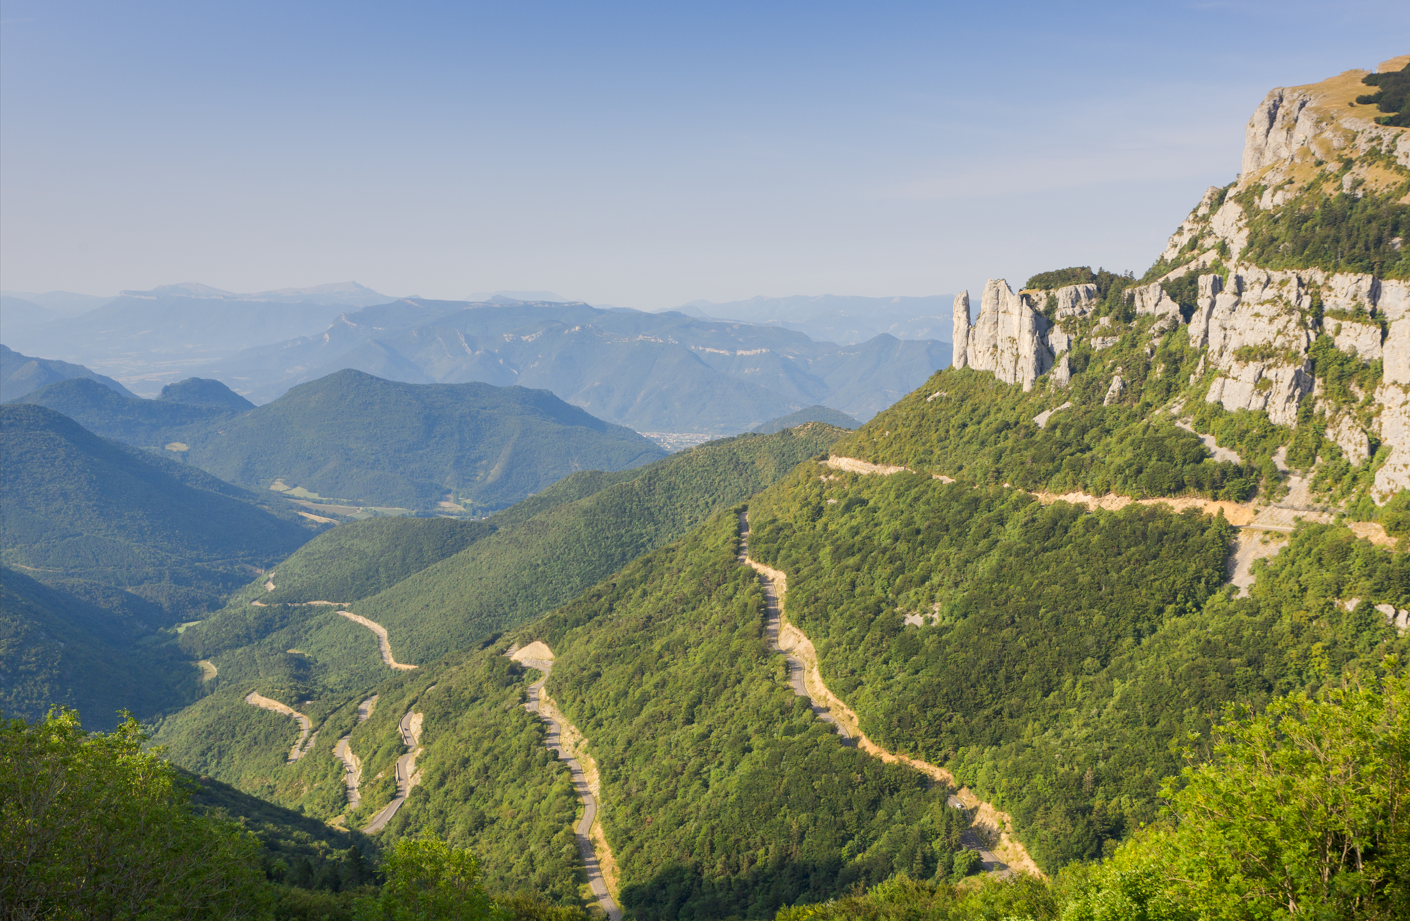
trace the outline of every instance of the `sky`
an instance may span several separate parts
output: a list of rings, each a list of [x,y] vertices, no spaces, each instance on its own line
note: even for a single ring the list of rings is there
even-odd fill
[[[190,280],[241,292],[354,280],[386,294],[450,298],[499,289],[548,290],[593,302],[651,310],[690,302],[802,294],[937,295],[1072,264],[1143,272],[1206,187],[1234,180],[1248,117],[1270,88],[1308,83],[1410,51],[1410,5],[1402,2],[786,3],[151,3],[0,1],[0,284],[7,290],[109,294]]]

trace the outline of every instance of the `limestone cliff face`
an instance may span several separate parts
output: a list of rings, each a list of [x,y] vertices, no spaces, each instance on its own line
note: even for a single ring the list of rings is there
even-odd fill
[[[1048,320],[1034,308],[1025,295],[1015,294],[1003,279],[990,279],[986,285],[981,304],[981,311],[975,323],[970,327],[967,291],[957,297],[954,314],[954,366],[993,372],[999,379],[1012,384],[1021,384],[1025,391],[1031,390],[1037,379],[1051,368],[1053,356],[1047,345]]]
[[[1165,273],[1152,282],[1125,290],[1131,312],[1153,340],[1187,323],[1189,345],[1206,351],[1185,397],[1201,397],[1228,410],[1266,411],[1273,424],[1295,426],[1304,403],[1313,400],[1314,419],[1353,465],[1368,463],[1373,441],[1389,447],[1389,456],[1374,475],[1377,502],[1410,485],[1410,281],[1315,269],[1274,270],[1254,264],[1250,225],[1259,215],[1279,209],[1300,196],[1303,208],[1319,193],[1379,194],[1402,188],[1410,173],[1410,130],[1376,125],[1374,109],[1352,104],[1365,91],[1363,71],[1350,71],[1320,84],[1272,90],[1248,122],[1240,177],[1230,188],[1209,188],[1170,239],[1158,263]],[[1002,380],[1025,387],[1066,388],[1072,373],[1068,354],[1084,335],[1095,354],[1119,342],[1124,329],[1106,317],[1090,323],[1098,298],[1094,285],[1015,294],[1002,279],[987,283],[978,320],[970,326],[968,295],[956,300],[954,319],[956,366],[990,371]],[[1314,374],[1311,347],[1319,334],[1328,335],[1342,353],[1366,363],[1382,362],[1383,374],[1371,401],[1358,392],[1352,405],[1329,402]],[[1198,279],[1196,303],[1183,309],[1171,295],[1172,285],[1189,286],[1189,275]],[[1118,373],[1107,392],[1106,403],[1117,402],[1130,387]],[[1381,64],[1382,71],[1402,69],[1410,60],[1409,55]]]

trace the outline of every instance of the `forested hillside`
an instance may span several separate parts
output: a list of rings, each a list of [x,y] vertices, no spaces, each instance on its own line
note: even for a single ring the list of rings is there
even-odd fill
[[[199,617],[257,572],[290,554],[315,533],[290,512],[281,517],[255,503],[247,492],[193,468],[100,438],[61,414],[37,405],[11,404],[0,407],[0,464],[5,472],[0,491],[5,511],[0,527],[4,542],[0,557],[5,564],[98,605],[158,627]]]
[[[268,488],[275,480],[326,497],[379,506],[434,510],[442,500],[470,510],[493,510],[505,507],[580,469],[626,469],[661,458],[666,452],[634,432],[602,421],[546,392],[484,384],[415,385],[396,383],[354,371],[342,371],[294,389],[280,399],[191,438],[188,461],[224,479],[253,488]]]
[[[80,710],[88,727],[107,730],[117,725],[121,708],[146,717],[186,704],[197,696],[197,670],[175,646],[175,635],[154,634],[122,621],[111,612],[62,591],[44,585],[18,571],[0,565],[0,662],[4,662],[4,679],[0,686],[0,713],[37,721],[56,705]]]
[[[799,461],[823,453],[843,432],[813,423],[769,436],[748,435],[710,443],[631,472],[577,474],[517,508],[481,523],[416,518],[340,524],[234,596],[224,610],[182,633],[181,646],[193,657],[212,661],[218,669],[211,696],[164,723],[160,736],[178,763],[271,796],[263,785],[282,759],[279,742],[293,724],[284,717],[248,706],[242,699],[252,686],[279,700],[314,701],[305,711],[317,726],[348,709],[388,677],[372,632],[336,614],[345,608],[384,625],[398,659],[425,667],[449,653],[477,648],[498,632],[532,621],[645,553],[683,535],[711,515],[786,475]],[[339,811],[338,791],[325,786],[311,812],[329,817]],[[314,760],[328,767],[332,730],[321,734]],[[277,801],[292,804],[305,794],[281,789]],[[306,758],[292,774],[314,770]],[[334,600],[346,606],[300,604]]]

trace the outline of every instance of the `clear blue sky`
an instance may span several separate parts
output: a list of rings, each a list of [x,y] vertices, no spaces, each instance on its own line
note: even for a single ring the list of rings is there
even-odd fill
[[[1143,271],[1205,187],[1233,179],[1247,118],[1270,87],[1306,83],[1410,51],[1410,5],[1403,2],[831,3],[583,4],[132,3],[3,0],[0,33],[0,281],[7,290],[63,289],[99,294],[189,280],[244,291],[354,279],[389,294],[457,297],[488,289],[537,289],[643,309],[764,294],[932,295],[1074,263]]]

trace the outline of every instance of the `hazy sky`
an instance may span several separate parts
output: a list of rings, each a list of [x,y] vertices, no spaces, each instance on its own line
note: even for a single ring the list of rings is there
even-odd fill
[[[832,3],[566,4],[538,3],[100,3],[3,0],[0,33],[0,283],[8,290],[102,293],[193,280],[240,292],[354,279],[385,293],[454,298],[489,289],[537,289],[643,309],[764,294],[931,295],[1075,263],[1143,271],[1205,188],[1235,177],[1247,118],[1270,87],[1306,83],[1410,51],[1410,4],[1399,2]]]

